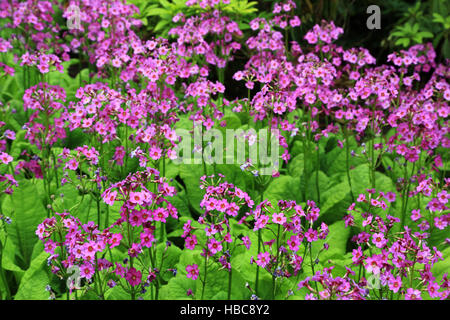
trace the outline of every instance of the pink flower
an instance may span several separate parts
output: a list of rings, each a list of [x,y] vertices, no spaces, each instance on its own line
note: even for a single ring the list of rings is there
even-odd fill
[[[366,263],[365,267],[368,272],[375,274],[379,274],[381,265],[379,260],[378,257],[374,256],[376,257],[369,257],[366,259]]]
[[[1,152],[0,155],[0,160],[5,164],[7,164],[13,161],[13,157],[8,154],[4,152]]]
[[[416,221],[420,219],[421,218],[420,209],[414,209],[413,211],[412,209],[411,219],[412,221]]]
[[[110,248],[113,248],[119,245],[123,237],[122,234],[118,233],[117,234],[113,234],[109,240],[108,241],[109,246],[110,244]]]
[[[244,245],[247,249],[248,250],[250,249],[251,243],[250,238],[247,236],[243,236],[241,240],[242,240]]]
[[[416,289],[410,288],[408,288],[406,293],[405,296],[405,300],[422,300],[421,297],[421,291]]]
[[[141,242],[140,245],[148,248],[152,246],[152,243],[156,240],[151,230],[149,229],[144,229],[146,230],[142,233],[140,235]]]
[[[222,250],[222,246],[220,242],[213,238],[211,238],[208,242],[208,244],[207,245],[209,250],[213,255]]]
[[[137,257],[142,250],[141,245],[136,243],[133,243],[131,247],[128,251],[128,255],[131,257]]]
[[[313,104],[316,100],[316,96],[314,94],[308,93],[305,97],[305,101],[309,104]]]
[[[289,246],[289,249],[295,252],[298,251],[300,243],[299,239],[297,235],[292,235],[288,241],[287,242]]]
[[[277,224],[283,225],[286,221],[286,218],[283,213],[277,213],[273,214],[272,218],[272,222],[276,223]]]
[[[130,197],[129,199],[131,203],[136,204],[142,205],[144,200],[144,195],[140,192],[130,192]]]
[[[428,285],[427,290],[430,296],[430,297],[435,298],[440,296],[440,293],[437,291],[441,288],[440,287],[438,284],[431,281],[430,281]]]
[[[95,270],[91,264],[92,263],[86,262],[80,266],[80,276],[87,279],[91,279],[95,272]]]
[[[318,235],[317,231],[310,228],[305,234],[305,238],[306,238],[308,242],[312,242],[317,240],[318,239]]]
[[[107,193],[103,196],[103,199],[105,203],[111,206],[113,205],[116,199],[117,193],[117,192],[115,189],[114,191]]]
[[[194,250],[198,242],[197,243],[197,238],[193,233],[192,235],[186,238],[185,241],[185,246],[187,249]]]
[[[258,259],[256,261],[257,265],[263,268],[265,268],[270,261],[270,256],[268,252],[263,252],[265,253],[259,253],[258,255]]]
[[[130,214],[129,217],[129,221],[130,225],[135,226],[133,227],[140,226],[142,223],[142,216],[141,212],[137,210],[133,210]]]
[[[141,272],[137,270],[133,267],[134,268],[130,268],[126,274],[126,279],[132,287],[139,285],[140,284],[142,280],[142,276]]]
[[[253,230],[256,231],[256,230],[264,228],[266,224],[267,224],[269,220],[269,216],[265,215],[262,215],[256,220],[255,225]]]
[[[375,247],[381,248],[385,247],[388,241],[384,238],[384,234],[382,233],[374,233],[372,237],[372,242],[377,246]]]
[[[399,276],[396,277],[398,278],[394,278],[392,275],[388,282],[389,289],[396,293],[398,292],[402,285],[401,277]]]
[[[187,265],[186,267],[187,277],[193,279],[191,280],[196,280],[198,278],[199,274],[199,269],[197,264],[192,264],[194,265]]]
[[[160,148],[156,147],[152,147],[149,152],[150,156],[153,160],[157,160],[160,159],[162,152]]]

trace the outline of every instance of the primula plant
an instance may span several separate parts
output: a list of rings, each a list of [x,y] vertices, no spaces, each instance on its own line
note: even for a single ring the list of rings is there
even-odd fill
[[[251,300],[446,300],[450,297],[449,166],[450,60],[440,57],[432,43],[421,42],[381,57],[358,45],[342,47],[340,40],[347,30],[333,21],[322,20],[307,29],[298,15],[297,2],[289,0],[259,6],[253,1],[198,0],[178,1],[72,0],[68,1],[0,0],[0,299],[107,300]]]

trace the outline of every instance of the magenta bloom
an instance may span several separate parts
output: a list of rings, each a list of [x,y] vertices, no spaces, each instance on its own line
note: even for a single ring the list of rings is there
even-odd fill
[[[294,235],[293,234],[287,242],[290,250],[294,251],[294,252],[298,251],[300,243],[298,236]]]
[[[305,236],[308,242],[312,242],[317,240],[318,239],[318,235],[317,231],[310,228],[305,234]]]
[[[377,246],[375,247],[381,248],[385,247],[388,241],[385,238],[383,233],[374,233],[372,237],[372,242]]]
[[[113,248],[119,245],[123,237],[122,234],[118,233],[117,234],[113,234],[109,240],[108,243],[110,246],[110,248]]]
[[[133,266],[133,268],[130,268],[126,274],[126,279],[130,284],[132,287],[136,286],[140,284],[142,279],[142,275],[140,271],[136,270]]]
[[[402,285],[401,277],[399,276],[396,278],[395,278],[392,276],[388,283],[389,289],[396,293],[398,292]]]
[[[91,279],[95,272],[95,271],[94,267],[89,263],[87,262],[80,266],[80,273],[81,277],[88,279]]]
[[[117,191],[113,191],[103,195],[103,199],[105,203],[111,206],[113,205],[116,199],[117,195]]]
[[[270,261],[270,256],[268,252],[263,252],[265,253],[259,253],[258,255],[258,259],[256,261],[257,265],[263,268],[265,268]]]
[[[197,238],[193,233],[192,235],[186,238],[185,242],[185,246],[187,249],[194,250],[197,243]]]
[[[128,251],[129,256],[132,257],[137,257],[142,250],[141,245],[136,243],[133,243],[131,247]]]
[[[408,288],[406,293],[405,296],[405,300],[422,300],[421,297],[421,291],[416,289],[410,288]]]
[[[196,280],[198,278],[199,274],[199,269],[197,264],[192,264],[194,265],[187,265],[186,267],[187,277],[193,279],[191,280]]]
[[[264,228],[266,224],[267,224],[269,220],[269,216],[265,215],[261,215],[257,220],[256,222],[253,230],[256,231],[256,230]]]
[[[283,225],[286,221],[286,217],[282,214],[284,213],[274,213],[272,217],[272,221],[277,224]]]
[[[411,220],[416,221],[420,219],[421,218],[420,209],[415,209],[417,210],[412,210],[411,219]]]
[[[246,250],[250,249],[251,243],[250,238],[247,236],[243,237],[242,238],[242,239],[244,246],[248,249]]]
[[[380,272],[380,262],[377,256],[373,257],[369,257],[366,259],[366,263],[365,267],[368,272],[375,274],[379,274]]]
[[[141,241],[140,245],[148,248],[152,246],[152,244],[155,240],[155,238],[152,231],[149,229],[145,229],[145,231],[140,234],[140,237]]]
[[[213,255],[222,250],[222,246],[220,242],[213,238],[208,241],[208,248],[211,253]]]

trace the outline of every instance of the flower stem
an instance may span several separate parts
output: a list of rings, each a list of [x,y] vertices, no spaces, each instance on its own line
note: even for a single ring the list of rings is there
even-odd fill
[[[231,296],[232,280],[232,270],[231,267],[229,271],[228,282],[228,291],[227,300],[231,300]]]
[[[208,257],[207,252],[205,252],[205,256],[204,273],[204,277],[202,285],[202,289],[201,300],[203,300],[204,296],[205,288],[207,277],[207,263]]]
[[[258,293],[259,275],[259,267],[257,264],[256,268],[256,272],[255,287],[255,293],[258,297]],[[258,247],[257,256],[260,252],[261,246],[261,229],[259,229],[258,232]]]
[[[352,202],[354,202],[354,195],[353,193],[351,180],[350,173],[349,159],[350,151],[350,147],[348,137],[348,132],[346,127],[344,126],[345,141],[346,147],[346,166],[347,180],[349,185]]]

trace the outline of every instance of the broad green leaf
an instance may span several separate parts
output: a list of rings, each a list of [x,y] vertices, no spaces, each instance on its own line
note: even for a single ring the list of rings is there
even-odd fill
[[[32,253],[35,243],[39,240],[35,233],[38,225],[46,218],[46,212],[40,200],[36,195],[38,192],[35,185],[28,180],[19,180],[19,185],[11,196],[5,199],[2,205],[3,212],[12,219],[12,223],[6,227],[10,238],[17,248],[17,253],[19,260],[19,264],[22,269],[26,269],[30,265]]]
[[[300,202],[301,198],[300,189],[300,179],[291,176],[281,175],[272,181],[269,185],[264,193],[264,199],[268,199],[274,206],[277,205],[278,201],[282,199],[283,200],[295,200]]]
[[[441,252],[445,260],[441,260],[434,264],[434,265],[431,270],[433,274],[438,282],[442,279],[442,277],[445,273],[449,274],[450,272],[450,248],[447,248]]]
[[[49,254],[43,251],[31,262],[30,267],[25,273],[21,281],[17,292],[14,298],[16,300],[41,300],[49,298],[49,294],[45,289],[47,284],[49,284],[49,278],[47,272],[47,266],[46,262]]]
[[[318,252],[322,249],[324,244],[327,243],[329,244],[329,249],[321,252],[319,259],[323,265],[329,259],[340,259],[345,255],[346,251],[347,242],[350,234],[350,228],[345,228],[345,221],[338,221],[329,226],[329,234],[325,240],[319,240],[313,243],[312,250],[314,259],[317,256]]]
[[[344,181],[332,187],[321,194],[321,215],[320,219],[328,223],[333,222],[342,218],[345,213],[345,210],[348,206],[348,202],[349,198],[350,190],[348,183]]]

